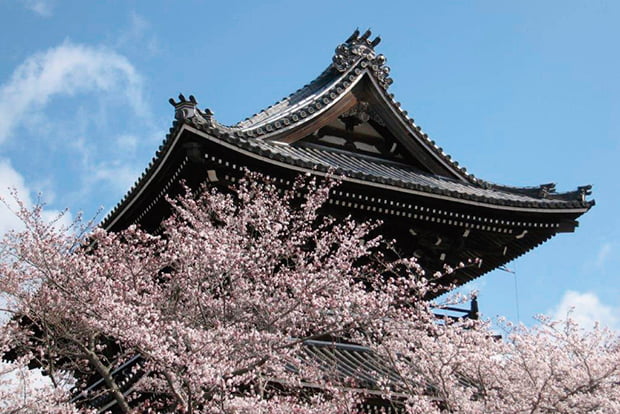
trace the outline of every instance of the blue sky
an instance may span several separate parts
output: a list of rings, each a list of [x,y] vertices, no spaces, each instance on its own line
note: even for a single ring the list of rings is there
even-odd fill
[[[262,109],[309,82],[330,63],[333,49],[356,28],[369,28],[384,39],[377,50],[387,56],[394,84],[389,88],[413,118],[448,153],[477,176],[493,182],[520,186],[556,182],[559,190],[571,190],[582,184],[593,184],[597,205],[583,217],[575,234],[562,234],[509,265],[517,274],[495,271],[464,287],[479,290],[482,312],[489,317],[501,315],[530,324],[537,313],[564,315],[572,304],[575,316],[586,324],[595,319],[620,330],[620,284],[617,276],[620,265],[620,239],[618,166],[620,153],[620,24],[619,1],[405,1],[401,2],[351,1],[278,2],[120,1],[0,0],[0,194],[9,186],[17,187],[30,204],[40,191],[50,213],[65,207],[90,217],[101,205],[105,213],[116,204],[148,163],[172,122],[173,112],[167,100],[181,92],[195,95],[201,106],[211,108],[220,122],[233,123]],[[0,233],[16,223],[5,211],[0,211]]]

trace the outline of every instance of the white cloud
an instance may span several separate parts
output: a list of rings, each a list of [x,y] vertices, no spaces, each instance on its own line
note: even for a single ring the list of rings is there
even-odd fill
[[[105,48],[79,45],[66,41],[61,45],[33,55],[15,69],[9,81],[0,87],[0,144],[11,136],[16,128],[28,120],[38,117],[55,96],[73,96],[83,93],[103,93],[122,97],[137,115],[146,116],[148,112],[142,94],[142,78],[134,67],[125,57]]]
[[[99,163],[91,178],[95,182],[105,182],[117,192],[123,193],[127,191],[139,176],[139,170],[130,166],[117,162]]]
[[[610,243],[604,243],[600,248],[597,254],[596,260],[595,263],[596,267],[601,268],[603,268],[607,260],[610,256],[613,250],[613,245]]]
[[[131,51],[131,52],[150,55],[157,55],[160,51],[160,47],[158,39],[152,32],[150,23],[146,19],[134,12],[128,17],[130,18],[129,25],[121,29],[113,41],[114,49]]]
[[[134,153],[139,143],[139,137],[135,135],[126,133],[118,136],[115,139],[117,147],[125,152]]]
[[[0,159],[0,198],[5,202],[0,203],[0,236],[9,230],[22,228],[22,224],[19,218],[14,213],[19,207],[11,192],[11,188],[15,190],[19,198],[24,205],[29,208],[34,204],[31,190],[26,185],[23,176],[12,167],[10,161],[4,159]],[[59,215],[60,211],[49,209],[45,209],[42,213],[43,218],[49,222],[55,220]],[[70,224],[71,220],[70,214],[66,213],[60,220],[59,225],[64,226]]]
[[[550,312],[553,318],[559,320],[563,320],[569,317],[580,325],[583,329],[588,329],[592,328],[595,322],[612,329],[620,329],[620,320],[617,315],[619,315],[620,309],[606,304],[602,303],[596,294],[591,292],[580,293],[575,291],[570,290],[565,292],[560,304]]]
[[[49,0],[21,0],[21,3],[28,9],[43,17],[51,17],[53,10],[53,2]]]
[[[77,154],[81,164],[81,169],[84,173],[82,177],[82,193],[80,197],[87,197],[89,192],[96,188],[100,191],[104,189],[111,190],[115,193],[124,194],[137,179],[143,166],[133,163],[132,159],[140,142],[140,137],[132,134],[122,134],[113,139],[115,150],[105,159],[100,159],[97,155],[97,149],[83,136],[73,139],[70,144],[71,149]]]
[[[0,196],[8,205],[11,209],[15,210],[17,206],[10,193],[9,188],[14,188],[23,199],[23,201],[29,205],[31,204],[30,193],[26,186],[23,178],[12,166],[8,160],[0,160]],[[4,203],[0,205],[0,235],[4,234],[7,230],[18,228],[20,224],[20,220],[10,210]]]

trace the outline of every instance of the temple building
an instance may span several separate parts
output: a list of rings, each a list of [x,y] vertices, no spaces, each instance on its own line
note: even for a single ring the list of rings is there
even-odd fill
[[[439,147],[408,114],[389,91],[391,80],[385,57],[374,50],[381,38],[371,39],[371,33],[357,31],[336,49],[330,64],[317,78],[282,100],[246,119],[231,126],[220,124],[209,109],[201,109],[193,96],[169,100],[175,110],[175,119],[165,140],[140,178],[101,224],[106,230],[119,231],[135,223],[154,233],[170,211],[165,196],[180,193],[182,180],[195,189],[204,182],[224,189],[235,183],[249,170],[260,172],[285,187],[299,174],[336,177],[342,182],[331,191],[324,213],[340,217],[351,215],[357,219],[380,219],[385,223],[381,228],[387,239],[394,239],[403,255],[414,255],[426,271],[433,272],[447,266],[480,258],[478,265],[466,267],[440,281],[443,286],[461,285],[505,264],[562,232],[573,232],[578,225],[577,219],[595,204],[587,199],[591,186],[582,186],[571,192],[557,193],[553,184],[517,187],[494,184],[470,174]],[[361,382],[372,384],[372,370],[378,370],[376,363],[363,371],[372,354],[370,350],[352,345],[309,341],[306,351],[320,358],[331,358],[343,366],[342,371],[364,373]],[[136,360],[118,369],[115,375],[126,375]],[[110,407],[104,396],[98,407]],[[126,390],[134,381],[128,378]]]

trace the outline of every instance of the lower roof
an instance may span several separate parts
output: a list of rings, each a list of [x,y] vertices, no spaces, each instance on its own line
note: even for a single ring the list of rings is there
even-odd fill
[[[552,209],[575,209],[579,211],[585,211],[592,205],[592,201],[587,201],[576,193],[569,193],[563,198],[560,194],[534,197],[521,189],[508,190],[504,187],[489,185],[476,185],[442,176],[425,173],[412,166],[388,160],[311,144],[291,145],[278,142],[238,138],[227,141],[234,141],[239,147],[274,160],[308,169],[326,172],[330,171],[337,175],[368,181],[369,183],[384,184],[405,189],[414,190],[435,195],[442,195],[457,199],[476,201],[501,206],[507,206]],[[534,193],[538,192],[539,188],[532,188],[527,192]]]

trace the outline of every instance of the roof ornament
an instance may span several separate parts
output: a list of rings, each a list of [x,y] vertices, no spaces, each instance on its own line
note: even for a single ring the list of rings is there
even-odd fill
[[[569,201],[573,201],[581,205],[585,204],[589,207],[595,205],[595,200],[587,200],[587,197],[592,194],[592,185],[577,186],[577,190],[559,194],[555,197],[560,199]]]
[[[580,201],[585,202],[587,196],[591,195],[591,193],[592,185],[586,185],[584,186],[579,186],[577,190],[577,191],[579,195]]]
[[[362,60],[362,67],[368,67],[378,80],[382,87],[387,89],[393,81],[389,76],[390,68],[385,65],[387,59],[381,54],[376,54],[373,48],[380,43],[381,39],[378,35],[374,40],[369,40],[372,33],[369,29],[361,35],[359,29],[356,29],[350,37],[336,48],[335,53],[332,59],[332,65],[338,72],[345,72]]]
[[[198,104],[194,96],[190,95],[188,101],[182,93],[178,95],[179,102],[177,102],[172,98],[169,99],[169,103],[175,108],[175,119],[179,121],[184,121],[199,126],[213,126],[214,121],[213,116],[213,112],[207,108],[203,111],[198,110]]]
[[[556,192],[556,187],[555,183],[550,183],[546,184],[543,184],[539,186],[538,196],[541,198],[548,198],[548,196]]]

